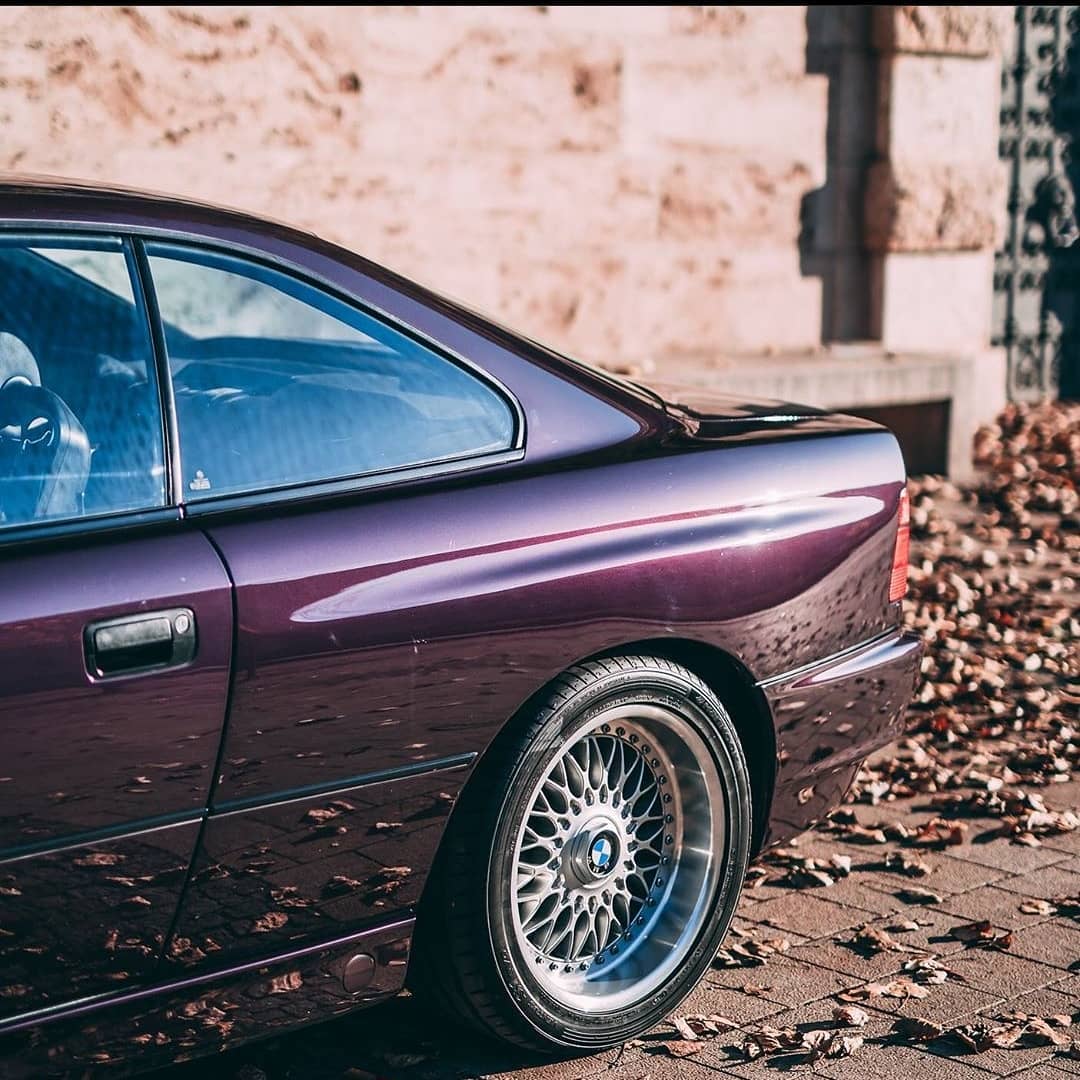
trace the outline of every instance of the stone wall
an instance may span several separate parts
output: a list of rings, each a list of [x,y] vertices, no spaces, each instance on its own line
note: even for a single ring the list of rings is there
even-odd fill
[[[827,74],[809,60],[806,8],[656,7],[377,8],[4,8],[0,19],[0,168],[102,179],[210,199],[296,222],[445,290],[565,349],[608,363],[643,363],[699,355],[813,348],[822,340],[822,280],[830,266],[799,257],[804,204],[826,181]]]

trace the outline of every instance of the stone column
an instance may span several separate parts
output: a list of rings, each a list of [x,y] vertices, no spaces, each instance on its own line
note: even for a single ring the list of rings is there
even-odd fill
[[[873,44],[879,55],[877,158],[867,177],[865,200],[865,243],[871,254],[872,329],[888,352],[954,354],[957,359],[949,471],[961,475],[970,470],[970,435],[978,423],[993,416],[1005,402],[1006,379],[1003,350],[990,348],[993,254],[1003,227],[1006,208],[1006,178],[998,153],[1001,56],[1010,46],[1014,9],[983,6],[894,6],[874,9]]]

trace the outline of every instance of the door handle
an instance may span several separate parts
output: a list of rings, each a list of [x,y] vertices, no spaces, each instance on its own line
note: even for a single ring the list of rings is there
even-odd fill
[[[195,615],[189,608],[174,608],[98,621],[87,625],[84,631],[84,648],[87,671],[95,679],[175,668],[190,662],[195,657],[197,639]]]

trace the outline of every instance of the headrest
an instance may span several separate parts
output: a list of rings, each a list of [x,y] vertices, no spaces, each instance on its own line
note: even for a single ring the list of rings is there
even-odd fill
[[[19,338],[13,334],[0,331],[0,389],[11,383],[22,383],[35,386],[40,386],[40,373],[36,360],[27,345]]]

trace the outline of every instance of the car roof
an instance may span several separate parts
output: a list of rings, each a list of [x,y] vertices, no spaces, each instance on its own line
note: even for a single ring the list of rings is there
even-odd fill
[[[92,180],[66,176],[52,176],[44,174],[12,173],[0,171],[0,197],[23,197],[30,200],[41,199],[48,201],[62,199],[83,203],[122,202],[145,206],[148,210],[189,211],[201,219],[215,215],[235,221],[239,218],[259,224],[278,226],[295,232],[301,231],[283,221],[252,214],[234,207],[164,192],[107,183],[103,180]]]

